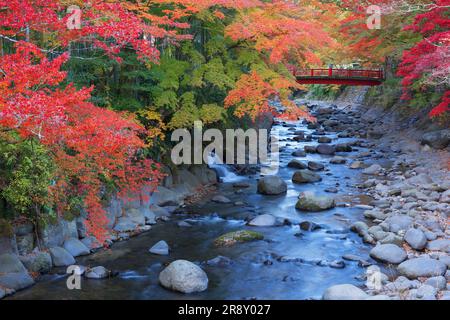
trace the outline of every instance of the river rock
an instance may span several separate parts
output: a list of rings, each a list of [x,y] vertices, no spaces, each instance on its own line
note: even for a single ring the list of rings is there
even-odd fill
[[[331,142],[332,140],[331,138],[324,136],[322,136],[318,138],[318,142],[320,143],[324,143],[327,144]]]
[[[317,148],[316,146],[312,146],[306,145],[308,146],[304,146],[304,151],[307,153],[317,153]]]
[[[24,266],[20,260],[17,255],[6,253],[8,254],[4,254],[0,255],[0,274],[5,273],[22,273],[27,272],[27,270]]]
[[[55,267],[67,266],[75,264],[75,260],[73,256],[66,250],[64,248],[58,247],[53,247],[49,249],[49,251],[52,258],[53,264]]]
[[[217,195],[212,198],[212,200],[213,202],[225,204],[231,203],[231,200],[226,197],[222,195]]]
[[[409,216],[403,215],[394,215],[394,216],[387,218],[385,221],[386,224],[389,225],[389,231],[396,233],[402,230],[407,230],[412,226],[413,222],[413,218]]]
[[[82,242],[77,239],[73,238],[71,238],[66,240],[65,241],[63,246],[65,250],[66,250],[74,257],[82,256],[83,255],[87,255],[90,253],[90,249],[83,244]]]
[[[304,157],[306,156],[306,152],[302,150],[297,150],[293,152],[292,155],[292,156],[297,157]]]
[[[149,249],[149,252],[154,254],[161,255],[168,255],[169,253],[169,247],[167,243],[163,240],[162,240],[158,242]]]
[[[201,292],[206,290],[208,286],[208,278],[205,272],[198,266],[186,260],[177,260],[168,265],[159,275],[159,281],[164,288],[185,293]]]
[[[442,203],[449,203],[450,205],[450,189],[442,193],[439,201]]]
[[[300,229],[301,229],[305,231],[312,231],[316,230],[321,229],[320,225],[317,224],[313,222],[308,221],[304,221],[299,224]]]
[[[343,284],[339,285],[336,285],[328,288],[323,295],[322,299],[325,300],[363,300],[368,298],[369,296],[362,290],[353,285],[349,284]]]
[[[256,240],[260,240],[264,239],[264,236],[260,233],[254,231],[246,230],[238,230],[240,231],[235,231],[227,233],[217,238],[213,243],[217,246],[229,246],[233,245],[237,243],[247,242]]]
[[[331,164],[345,164],[347,160],[344,157],[340,156],[337,156],[333,157],[330,161]]]
[[[445,252],[450,253],[450,240],[448,239],[439,239],[435,240],[428,242],[427,249],[433,251],[441,251]]]
[[[420,257],[418,258],[414,258],[403,262],[399,265],[397,269],[400,274],[405,276],[411,279],[416,279],[420,277],[428,277],[441,276],[445,274],[447,267],[443,262],[433,259],[426,257]]]
[[[248,224],[251,226],[263,227],[267,227],[274,226],[276,223],[276,219],[273,215],[269,214],[262,214],[251,220]]]
[[[373,248],[370,252],[370,256],[375,259],[382,262],[394,264],[398,264],[402,262],[406,259],[407,255],[405,250],[394,244],[381,244]]]
[[[17,273],[14,273],[0,274],[0,287],[11,289],[15,290],[16,291],[24,289],[33,285],[34,281],[30,275],[26,272],[21,272]]]
[[[301,169],[307,169],[308,167],[309,166],[305,163],[299,160],[295,159],[294,159],[290,161],[287,166],[290,168]]]
[[[138,224],[128,217],[120,217],[118,220],[117,224],[113,227],[114,231],[121,233],[124,232],[128,232],[136,230],[138,226]]]
[[[364,165],[364,163],[360,161],[355,161],[351,163],[349,167],[351,169],[359,169],[363,167]]]
[[[312,171],[320,171],[325,169],[325,166],[323,164],[313,161],[309,161],[308,164],[308,169]]]
[[[85,246],[91,250],[95,250],[103,247],[103,246],[98,240],[98,239],[93,236],[89,236],[87,237],[82,239],[81,241]]]
[[[374,164],[370,166],[362,171],[363,174],[370,175],[376,175],[380,173],[382,169],[382,167],[381,166],[377,164]]]
[[[102,266],[96,266],[96,267],[86,270],[85,275],[86,278],[93,279],[104,279],[109,277],[111,273],[111,272],[104,267]]]
[[[146,225],[152,225],[156,224],[156,214],[149,208],[145,208],[143,214],[144,214],[145,222]]]
[[[287,192],[287,186],[286,182],[279,177],[277,176],[265,176],[258,181],[257,187],[258,193],[268,195],[277,195],[282,194]]]
[[[369,233],[368,231],[369,227],[368,228],[367,224],[362,221],[357,221],[351,225],[350,230],[357,233],[358,235],[362,237],[364,242],[374,244],[375,242],[373,238]]]
[[[138,226],[142,226],[145,225],[146,220],[143,212],[139,209],[131,208],[132,209],[127,209],[125,215],[127,217],[133,222],[137,224]]]
[[[335,147],[336,152],[352,152],[353,150],[351,146],[347,143],[339,143],[341,144],[337,144],[333,147]]]
[[[292,181],[299,184],[303,183],[307,183],[318,182],[322,180],[321,176],[307,169],[303,170],[300,170],[295,172],[292,178]]]
[[[424,144],[431,146],[432,148],[439,149],[443,149],[447,147],[450,143],[450,129],[443,129],[445,130],[441,130],[427,133],[422,136],[421,143]]]
[[[324,196],[319,196],[311,192],[307,192],[300,193],[299,199],[296,205],[297,209],[305,211],[315,212],[327,210],[335,207],[335,201],[332,197]]]
[[[420,229],[410,228],[405,234],[404,239],[413,249],[420,250],[424,249],[427,243],[427,239],[424,233]]]
[[[325,144],[319,144],[316,149],[317,153],[325,155],[331,155],[335,154],[335,147],[331,145]]]
[[[447,285],[447,281],[445,277],[443,276],[435,276],[437,277],[432,277],[427,279],[424,284],[429,285],[439,290],[443,290],[446,289]]]

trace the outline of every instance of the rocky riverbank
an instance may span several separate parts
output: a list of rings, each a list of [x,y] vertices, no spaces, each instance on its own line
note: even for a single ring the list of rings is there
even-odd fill
[[[117,276],[103,281],[86,281],[81,292],[66,290],[64,272],[55,272],[32,288],[13,296],[21,298],[126,299],[179,299],[180,292],[193,298],[226,299],[448,299],[449,234],[447,217],[450,206],[449,200],[448,141],[444,132],[423,133],[416,129],[400,130],[377,109],[367,109],[359,104],[348,105],[297,100],[298,104],[306,104],[317,118],[317,123],[306,123],[277,121],[274,126],[280,133],[280,170],[277,176],[261,177],[253,172],[236,181],[220,184],[213,190],[206,186],[218,179],[211,170],[191,168],[167,179],[149,203],[140,200],[124,205],[116,201],[117,212],[112,223],[116,244],[109,250],[75,258],[88,278],[107,278],[112,275]],[[58,247],[44,252],[54,264],[74,264],[74,254],[86,254],[85,248],[79,245],[81,229],[77,229],[77,237],[60,238],[68,232],[56,232]],[[15,280],[24,287],[33,281],[21,254],[9,253],[1,265],[9,266],[2,279],[20,276],[27,278],[22,282]],[[206,196],[199,201],[183,200],[192,192]],[[119,242],[150,228],[150,232],[142,233],[126,242]],[[16,240],[23,235],[16,230]]]
[[[84,222],[86,216],[82,214],[69,220],[59,217],[55,223],[51,223],[37,229],[30,223],[16,223],[9,235],[0,237],[0,299],[4,297],[31,286],[43,275],[47,274],[55,268],[67,267],[76,264],[76,258],[88,255],[98,251],[104,246],[94,237],[87,234]],[[115,242],[127,240],[132,237],[148,231],[159,221],[165,221],[175,209],[184,204],[184,200],[190,197],[199,196],[204,189],[210,188],[218,182],[216,173],[205,166],[194,166],[189,169],[181,169],[174,173],[169,173],[163,182],[152,195],[146,193],[145,189],[140,195],[130,196],[133,201],[124,201],[113,197],[105,208],[109,222],[110,234],[107,245],[111,245]],[[100,265],[88,269],[80,265],[80,272],[88,278],[107,278],[111,273]]]
[[[448,222],[450,211],[450,155],[449,151],[450,133],[448,129],[435,129],[430,132],[424,132],[412,126],[400,129],[400,123],[396,123],[392,115],[375,108],[371,109],[362,105],[336,104],[331,106],[317,102],[311,104],[316,111],[318,122],[325,131],[337,131],[339,136],[359,137],[368,139],[352,145],[365,145],[371,151],[359,153],[347,160],[349,167],[362,172],[364,179],[357,187],[364,193],[373,199],[365,208],[364,215],[366,219],[354,223],[351,228],[362,237],[364,242],[374,245],[369,256],[379,262],[380,269],[373,266],[369,267],[367,274],[368,280],[365,287],[361,288],[346,284],[333,286],[324,293],[323,299],[422,299],[426,300],[443,299],[450,299],[449,287],[447,283],[450,279],[450,233]],[[365,261],[369,257],[346,257],[348,259]]]

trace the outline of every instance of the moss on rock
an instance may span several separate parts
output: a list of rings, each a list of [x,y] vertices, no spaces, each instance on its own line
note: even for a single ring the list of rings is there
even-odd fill
[[[248,242],[256,240],[260,240],[264,239],[264,236],[260,233],[254,231],[244,230],[238,230],[240,231],[235,231],[227,233],[217,238],[213,243],[217,246],[230,246],[235,244],[238,243]]]

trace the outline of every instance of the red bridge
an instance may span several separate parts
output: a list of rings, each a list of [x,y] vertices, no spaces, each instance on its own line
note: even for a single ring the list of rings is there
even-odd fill
[[[326,69],[297,70],[293,72],[296,77],[298,83],[303,84],[333,84],[342,85],[365,86],[376,86],[381,84],[385,79],[385,77],[383,69],[337,69],[330,68]]]

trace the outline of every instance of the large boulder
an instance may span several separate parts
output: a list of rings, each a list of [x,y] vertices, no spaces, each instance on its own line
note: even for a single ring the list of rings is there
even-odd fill
[[[217,246],[229,246],[233,245],[237,243],[247,242],[251,241],[260,240],[264,239],[264,236],[260,233],[254,231],[246,230],[238,230],[240,231],[235,231],[227,233],[215,239],[214,244]]]
[[[134,221],[128,217],[122,217],[118,219],[117,223],[114,227],[113,230],[117,232],[123,232],[134,231],[138,226],[138,224]]]
[[[413,249],[420,250],[424,249],[427,243],[427,239],[423,231],[419,230],[421,229],[410,228],[405,234],[404,239]]]
[[[198,166],[193,166],[189,169],[192,173],[203,185],[212,184],[216,184],[217,182],[217,175],[215,171],[203,165],[196,165]]]
[[[103,246],[99,241],[98,239],[93,236],[89,236],[87,237],[82,239],[81,242],[88,248],[92,250],[95,250],[103,247]]]
[[[82,242],[77,239],[73,238],[71,238],[66,240],[65,241],[63,246],[65,250],[66,250],[74,257],[82,256],[83,255],[87,255],[90,253],[90,249],[83,244]]]
[[[322,180],[321,176],[307,169],[303,170],[300,170],[295,172],[292,178],[293,182],[298,184],[307,183],[318,182]]]
[[[283,194],[287,192],[287,186],[286,182],[279,177],[277,176],[265,176],[258,181],[257,188],[258,193],[268,195],[276,195]]]
[[[72,265],[75,264],[75,260],[73,256],[66,250],[64,248],[58,247],[53,247],[49,249],[51,257],[52,257],[53,265],[57,267],[66,266]]]
[[[440,261],[426,257],[420,257],[418,258],[414,258],[403,262],[399,265],[397,269],[400,274],[405,276],[411,279],[416,279],[420,277],[429,277],[440,276],[444,275],[447,269],[446,264]]]
[[[75,219],[71,221],[67,221],[63,219],[59,219],[55,224],[47,224],[42,228],[40,230],[40,239],[43,245],[48,248],[53,247],[60,246],[64,243],[65,239],[72,238],[78,238],[78,232],[77,223]]]
[[[447,147],[450,143],[450,129],[443,129],[445,130],[441,130],[427,133],[422,136],[421,143],[424,144],[431,146],[432,148],[439,149],[443,149]]]
[[[394,244],[381,244],[373,248],[370,252],[370,256],[375,259],[382,262],[394,264],[398,264],[402,262],[406,259],[407,255],[405,250]]]
[[[23,264],[22,263],[16,255],[7,253],[8,254],[4,254],[0,255],[0,274],[5,273],[20,273],[25,272],[27,271]]]
[[[332,197],[326,196],[321,196],[317,195],[312,192],[304,192],[300,194],[298,202],[296,204],[296,208],[303,211],[315,212],[327,210],[335,207],[335,201]]]
[[[145,225],[146,221],[144,214],[144,210],[132,208],[127,210],[126,209],[125,216],[127,217],[133,222],[137,224],[138,226],[142,226]]]
[[[17,273],[14,273],[0,274],[0,287],[2,287],[15,290],[16,291],[24,289],[34,284],[34,281],[30,275],[26,272],[21,272]]]
[[[366,300],[369,296],[362,290],[353,285],[349,284],[342,284],[340,285],[336,285],[328,288],[323,295],[322,299],[325,300]]]
[[[182,204],[182,203],[184,199],[185,195],[167,188],[160,186],[159,186],[155,192],[153,194],[151,198],[151,203],[162,207],[175,205],[176,206]]]
[[[149,249],[149,252],[154,254],[161,255],[168,255],[169,253],[169,247],[167,243],[163,240],[162,240],[158,242]]]
[[[276,223],[276,219],[273,215],[269,214],[262,214],[251,220],[248,224],[251,226],[263,227],[267,227],[274,226]]]
[[[184,293],[202,292],[208,288],[208,278],[205,272],[198,266],[193,263],[186,260],[177,260],[168,265],[159,275],[159,281],[164,288]]]

